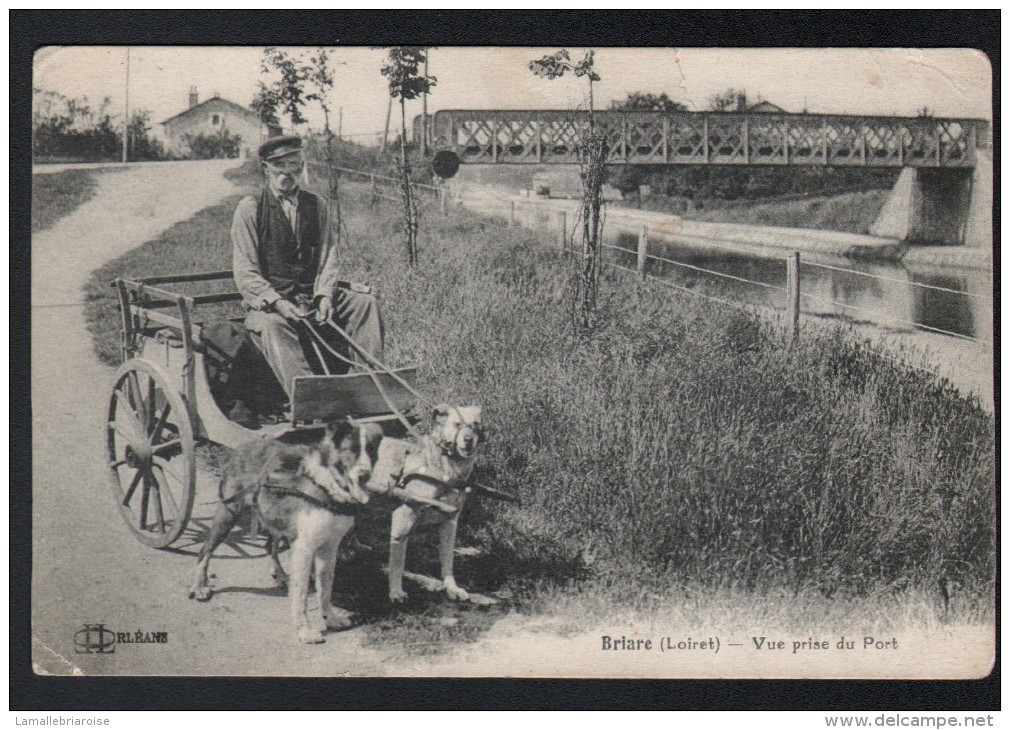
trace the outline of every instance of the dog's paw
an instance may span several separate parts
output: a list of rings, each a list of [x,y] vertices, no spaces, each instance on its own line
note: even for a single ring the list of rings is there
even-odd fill
[[[449,598],[456,601],[465,601],[469,600],[469,593],[458,586],[452,579],[444,583],[445,590]]]
[[[274,582],[274,586],[282,591],[287,592],[289,585],[288,575],[282,571],[281,572],[272,572],[272,578]]]
[[[389,594],[390,601],[393,603],[402,603],[406,601],[408,595],[405,591],[401,589],[391,590]]]
[[[317,644],[326,642],[322,631],[320,631],[314,627],[306,626],[298,629],[298,638],[300,643],[309,644]]]
[[[202,585],[190,589],[189,594],[188,593],[190,599],[195,599],[199,601],[208,601],[211,597],[213,592],[210,586],[206,585]]]
[[[353,624],[352,613],[343,609],[331,607],[325,618],[325,624],[327,628],[336,630],[350,628]]]

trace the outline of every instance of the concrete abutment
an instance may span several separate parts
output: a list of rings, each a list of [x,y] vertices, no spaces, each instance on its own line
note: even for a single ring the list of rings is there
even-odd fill
[[[992,210],[993,184],[991,159],[980,150],[976,156],[975,169],[937,168],[904,168],[877,219],[870,229],[872,235],[895,239],[912,244],[962,245],[990,249],[992,245]]]

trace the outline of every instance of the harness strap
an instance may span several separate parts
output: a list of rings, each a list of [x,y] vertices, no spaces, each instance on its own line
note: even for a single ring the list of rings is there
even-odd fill
[[[376,372],[368,369],[366,373],[370,377],[378,392],[391,411],[410,433],[419,438],[422,436],[395,404],[385,391]],[[331,355],[352,366],[357,366],[357,364],[344,356],[330,346],[309,320],[301,320],[312,336],[312,342],[318,353],[317,340]],[[423,397],[387,368],[385,372],[393,377],[402,384],[420,400],[425,401]],[[360,347],[342,330],[331,322],[329,322],[356,350],[364,354]]]
[[[426,474],[415,472],[409,472],[400,476],[396,483],[396,487],[402,487],[411,481],[422,481],[440,488],[459,489],[464,489],[463,487],[455,488],[444,481]]]
[[[350,516],[356,516],[358,510],[359,504],[349,505],[332,501],[333,500],[324,501],[311,496],[299,490],[272,484],[264,484],[263,488],[275,494],[294,497],[301,499],[314,506],[326,510],[335,515]]]

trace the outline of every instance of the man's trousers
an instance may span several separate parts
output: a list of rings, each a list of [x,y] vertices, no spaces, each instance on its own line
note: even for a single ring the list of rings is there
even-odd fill
[[[315,374],[310,366],[302,343],[306,336],[306,331],[299,336],[299,330],[303,325],[293,323],[276,313],[250,309],[245,317],[245,327],[258,336],[260,346],[267,361],[290,399],[293,389],[293,381],[295,377]],[[333,298],[333,322],[346,331],[366,353],[381,360],[383,353],[383,329],[377,299],[373,293],[365,294],[338,287]],[[329,326],[316,324],[313,317],[309,319],[316,329],[326,334],[331,346],[339,342],[339,338]],[[352,347],[348,351],[361,370],[372,368]]]

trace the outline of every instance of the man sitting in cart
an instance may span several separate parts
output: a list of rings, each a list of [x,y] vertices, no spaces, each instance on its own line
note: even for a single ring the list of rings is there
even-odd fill
[[[248,196],[238,204],[231,229],[234,277],[246,311],[245,326],[259,337],[261,348],[275,375],[290,399],[295,377],[313,374],[300,338],[301,321],[308,319],[321,323],[331,318],[369,355],[382,360],[383,329],[376,297],[367,286],[338,280],[338,255],[326,205],[319,197],[299,187],[305,164],[301,139],[296,136],[280,136],[264,142],[258,149],[266,184],[258,197]],[[355,358],[367,370],[368,362]],[[318,331],[334,332],[328,326]]]

